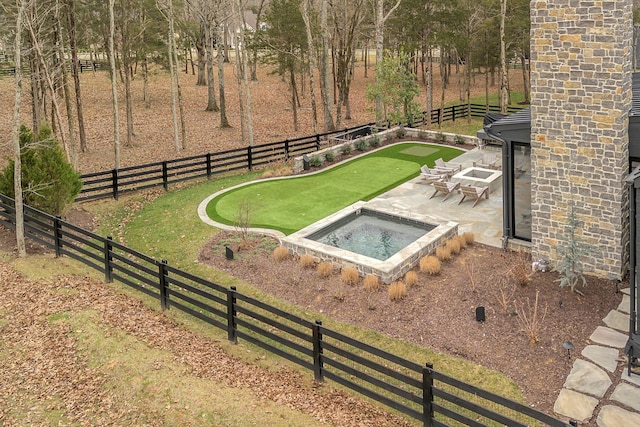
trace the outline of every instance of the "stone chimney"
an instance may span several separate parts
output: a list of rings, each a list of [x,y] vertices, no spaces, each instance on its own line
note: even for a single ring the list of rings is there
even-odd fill
[[[602,277],[621,278],[627,268],[628,250],[628,201],[623,180],[629,172],[629,115],[632,99],[632,37],[633,25],[631,0],[596,1],[568,0],[531,0],[531,76],[532,248],[533,259],[548,259],[553,265],[558,259],[557,246],[566,244],[568,217],[572,209],[580,225],[575,228],[576,240],[593,248],[594,252],[583,261],[585,271]]]

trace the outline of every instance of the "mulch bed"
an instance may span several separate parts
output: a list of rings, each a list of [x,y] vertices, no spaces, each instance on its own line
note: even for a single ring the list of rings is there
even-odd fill
[[[376,292],[366,292],[360,285],[344,285],[337,270],[330,278],[319,278],[315,270],[302,268],[298,259],[275,261],[272,253],[278,242],[266,236],[241,249],[232,261],[225,258],[224,246],[239,239],[234,233],[225,231],[217,234],[201,249],[200,260],[225,271],[281,299],[304,308],[329,315],[338,320],[369,329],[421,346],[456,356],[504,373],[523,389],[529,405],[549,413],[573,363],[563,345],[566,340],[573,343],[573,355],[579,354],[588,343],[588,338],[606,315],[620,303],[622,296],[614,282],[588,276],[588,286],[579,289],[586,295],[581,296],[559,286],[557,272],[533,272],[523,286],[516,284],[516,276],[531,273],[531,260],[526,254],[510,252],[476,243],[462,250],[460,254],[443,264],[440,275],[431,276],[418,272],[419,282],[408,289],[408,295],[399,302],[390,301],[385,284]],[[537,342],[532,344],[524,332],[517,311],[529,313],[535,302],[537,293],[539,297],[539,314],[546,310]],[[485,306],[486,322],[476,322],[475,312],[478,306]],[[506,310],[500,302],[505,294]]]

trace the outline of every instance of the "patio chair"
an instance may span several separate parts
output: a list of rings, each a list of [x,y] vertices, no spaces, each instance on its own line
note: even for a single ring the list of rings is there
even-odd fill
[[[444,170],[448,170],[452,171],[453,174],[462,170],[462,164],[453,162],[446,162],[441,158],[440,158],[435,161],[435,166],[437,169]]]
[[[492,153],[484,153],[481,159],[473,162],[473,167],[478,167],[492,169],[501,169],[501,163],[500,165],[501,160],[496,154]]]
[[[472,206],[473,208],[483,197],[488,200],[489,196],[489,187],[462,186],[460,186],[460,190],[463,195],[461,199],[458,203],[459,205],[463,201],[468,197],[475,200]]]
[[[449,195],[457,190],[461,183],[455,182],[432,182],[435,189],[435,192],[431,195],[429,199],[433,198],[438,192],[444,193],[444,197],[442,200],[443,202],[447,199]]]
[[[421,166],[421,174],[422,178],[426,180],[430,183],[436,181],[446,181],[452,174],[448,171],[437,169],[432,169],[425,165]]]

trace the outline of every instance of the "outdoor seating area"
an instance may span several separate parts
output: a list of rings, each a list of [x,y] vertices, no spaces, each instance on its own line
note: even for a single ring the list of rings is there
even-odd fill
[[[460,186],[460,190],[463,195],[458,204],[462,203],[467,197],[474,200],[472,207],[475,207],[478,202],[483,198],[488,199],[489,197],[489,187],[462,186]]]
[[[460,184],[452,182],[432,182],[435,190],[433,194],[431,195],[430,199],[434,197],[437,193],[443,193],[445,197],[441,200],[444,201],[448,198],[450,194],[454,193],[458,188]]]
[[[473,162],[473,166],[476,167],[490,169],[501,169],[501,158],[494,153],[484,153],[481,159]]]

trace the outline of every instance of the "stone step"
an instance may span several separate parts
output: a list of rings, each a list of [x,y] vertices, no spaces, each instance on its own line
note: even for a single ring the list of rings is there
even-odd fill
[[[597,426],[602,427],[623,427],[640,426],[640,414],[634,413],[616,406],[609,405],[602,407],[597,418]]]
[[[615,372],[618,365],[619,350],[613,348],[596,345],[588,345],[583,350],[581,354],[585,357],[589,359],[610,372]]]
[[[611,310],[603,320],[605,324],[611,328],[616,329],[620,331],[627,332],[629,331],[629,322],[630,316],[617,310]]]
[[[621,403],[637,411],[640,411],[640,388],[624,383],[620,383],[615,389],[610,398],[610,399]]]
[[[612,329],[607,327],[599,326],[589,338],[591,341],[611,347],[622,348],[626,345],[628,339],[627,335],[625,335]]]
[[[580,392],[586,394],[598,397],[603,397],[612,384],[612,382],[606,372],[592,363],[579,359],[574,362],[573,367],[564,384],[565,388]]]
[[[598,399],[577,392],[569,389],[563,388],[560,392],[553,409],[556,414],[562,415],[581,422],[585,422],[591,418],[594,410],[599,403]]]

